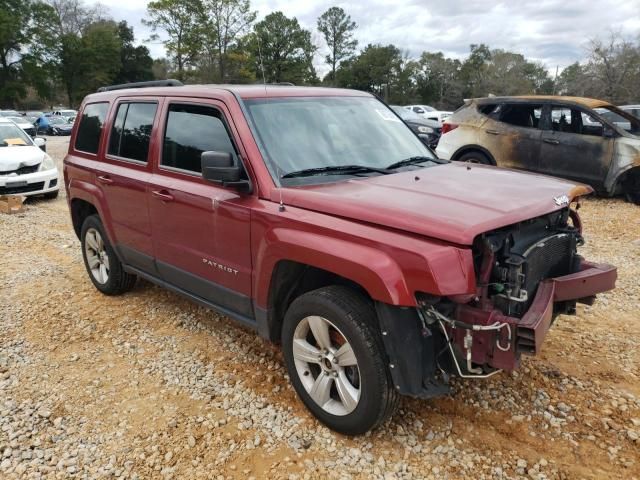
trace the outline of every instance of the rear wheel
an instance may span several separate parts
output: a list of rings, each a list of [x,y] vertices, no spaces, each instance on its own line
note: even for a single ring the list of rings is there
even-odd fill
[[[624,185],[625,196],[628,201],[637,205],[640,205],[640,172],[630,175],[625,182]]]
[[[361,434],[380,425],[392,415],[397,405],[398,398],[387,368],[387,360],[375,322],[376,313],[368,299],[351,289],[340,286],[330,286],[306,293],[295,300],[287,311],[283,325],[282,340],[285,361],[292,384],[305,405],[319,420],[333,430],[349,435]]]
[[[97,289],[106,295],[115,295],[123,293],[132,289],[136,280],[136,276],[125,272],[122,264],[117,257],[105,233],[102,223],[97,215],[90,215],[84,221],[81,232],[81,240],[82,250],[85,266],[92,282]]]
[[[464,162],[480,164],[488,165],[492,165],[492,163],[488,156],[481,152],[477,151],[472,151],[466,153],[461,156],[458,160]]]

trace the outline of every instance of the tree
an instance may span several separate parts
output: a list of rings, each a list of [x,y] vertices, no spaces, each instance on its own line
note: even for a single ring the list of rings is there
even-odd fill
[[[14,107],[16,100],[25,96],[27,85],[33,85],[40,91],[45,91],[46,84],[41,67],[49,62],[48,50],[42,47],[50,43],[47,27],[51,20],[53,12],[50,6],[40,1],[28,0],[1,0],[0,5],[0,105]]]
[[[134,39],[133,28],[128,26],[127,21],[122,21],[117,24],[118,34],[121,43],[120,52],[120,70],[113,81],[118,84],[122,83],[152,80],[154,76],[152,69],[153,61],[146,46],[134,46]]]
[[[200,0],[155,0],[146,5],[150,20],[143,20],[144,24],[151,27],[153,31],[162,30],[168,35],[168,39],[164,41],[165,48],[176,64],[177,70],[177,76],[180,80],[185,78],[185,68],[193,64],[201,51],[202,41],[202,30],[201,21],[203,14],[203,7]],[[155,34],[153,38],[158,38]]]
[[[342,62],[336,73],[337,84],[342,87],[351,88],[373,92],[383,97],[388,101],[394,103],[404,103],[406,99],[412,96],[415,88],[415,74],[417,67],[416,62],[410,60],[394,45],[383,46],[370,44],[357,56]]]
[[[462,91],[463,87],[460,77],[461,62],[456,59],[446,58],[442,52],[433,53],[429,52],[423,52],[418,62],[418,66],[416,76],[416,87],[417,93],[422,103],[435,106],[438,108],[449,109],[459,106],[462,98]]]
[[[589,44],[589,59],[585,70],[592,80],[587,90],[590,95],[608,100],[614,103],[624,103],[637,100],[638,88],[640,80],[640,45],[635,45],[631,42],[622,38],[618,33],[611,32],[606,40],[592,39]]]
[[[331,65],[331,79],[333,84],[335,84],[336,68],[339,62],[352,56],[357,45],[357,41],[353,37],[353,33],[356,29],[357,25],[345,11],[339,7],[331,7],[320,16],[317,21],[318,29],[323,35],[331,53],[325,57],[327,64]]]
[[[311,33],[301,28],[296,18],[287,18],[283,13],[278,11],[268,15],[254,26],[254,31],[249,44],[249,49],[254,59],[255,65],[256,77],[261,79],[263,73],[266,82],[276,83],[288,81],[295,83],[311,83],[318,82],[312,60],[316,49],[311,40]]]
[[[256,11],[251,11],[249,0],[203,0],[203,15],[202,22],[204,26],[203,40],[204,48],[209,57],[209,63],[217,63],[217,74],[215,80],[222,82],[227,81],[227,71],[229,63],[238,62],[238,55],[242,55],[237,49],[238,44],[241,39],[249,30],[256,17]]]

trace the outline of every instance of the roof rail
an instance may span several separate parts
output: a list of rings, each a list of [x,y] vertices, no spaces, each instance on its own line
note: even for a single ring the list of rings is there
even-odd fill
[[[273,82],[275,83],[271,83],[268,85],[277,86],[295,86],[295,84],[291,82]]]
[[[163,87],[183,86],[183,83],[178,80],[172,79],[166,79],[164,80],[160,80],[137,82],[127,83],[115,85],[107,86],[100,87],[96,92],[103,92],[124,89],[135,88],[158,87]]]

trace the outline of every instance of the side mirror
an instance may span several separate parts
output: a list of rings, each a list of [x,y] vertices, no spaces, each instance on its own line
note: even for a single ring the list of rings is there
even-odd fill
[[[46,139],[45,139],[41,137],[37,137],[33,139],[35,145],[45,152],[46,152]]]
[[[202,175],[205,180],[215,183],[240,189],[250,190],[250,184],[248,180],[242,178],[243,170],[242,166],[234,164],[233,158],[230,152],[206,151],[201,154],[201,165]]]
[[[606,138],[615,138],[616,136],[616,132],[611,128],[607,126],[604,126],[602,136]]]

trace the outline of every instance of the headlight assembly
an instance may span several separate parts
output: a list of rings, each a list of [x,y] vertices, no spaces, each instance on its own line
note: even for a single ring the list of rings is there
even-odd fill
[[[423,133],[434,133],[434,129],[430,127],[424,126],[419,126],[418,128],[418,132]]]
[[[53,160],[49,155],[45,153],[43,157],[43,161],[42,161],[38,170],[39,171],[44,171],[49,170],[55,168],[55,164]]]

